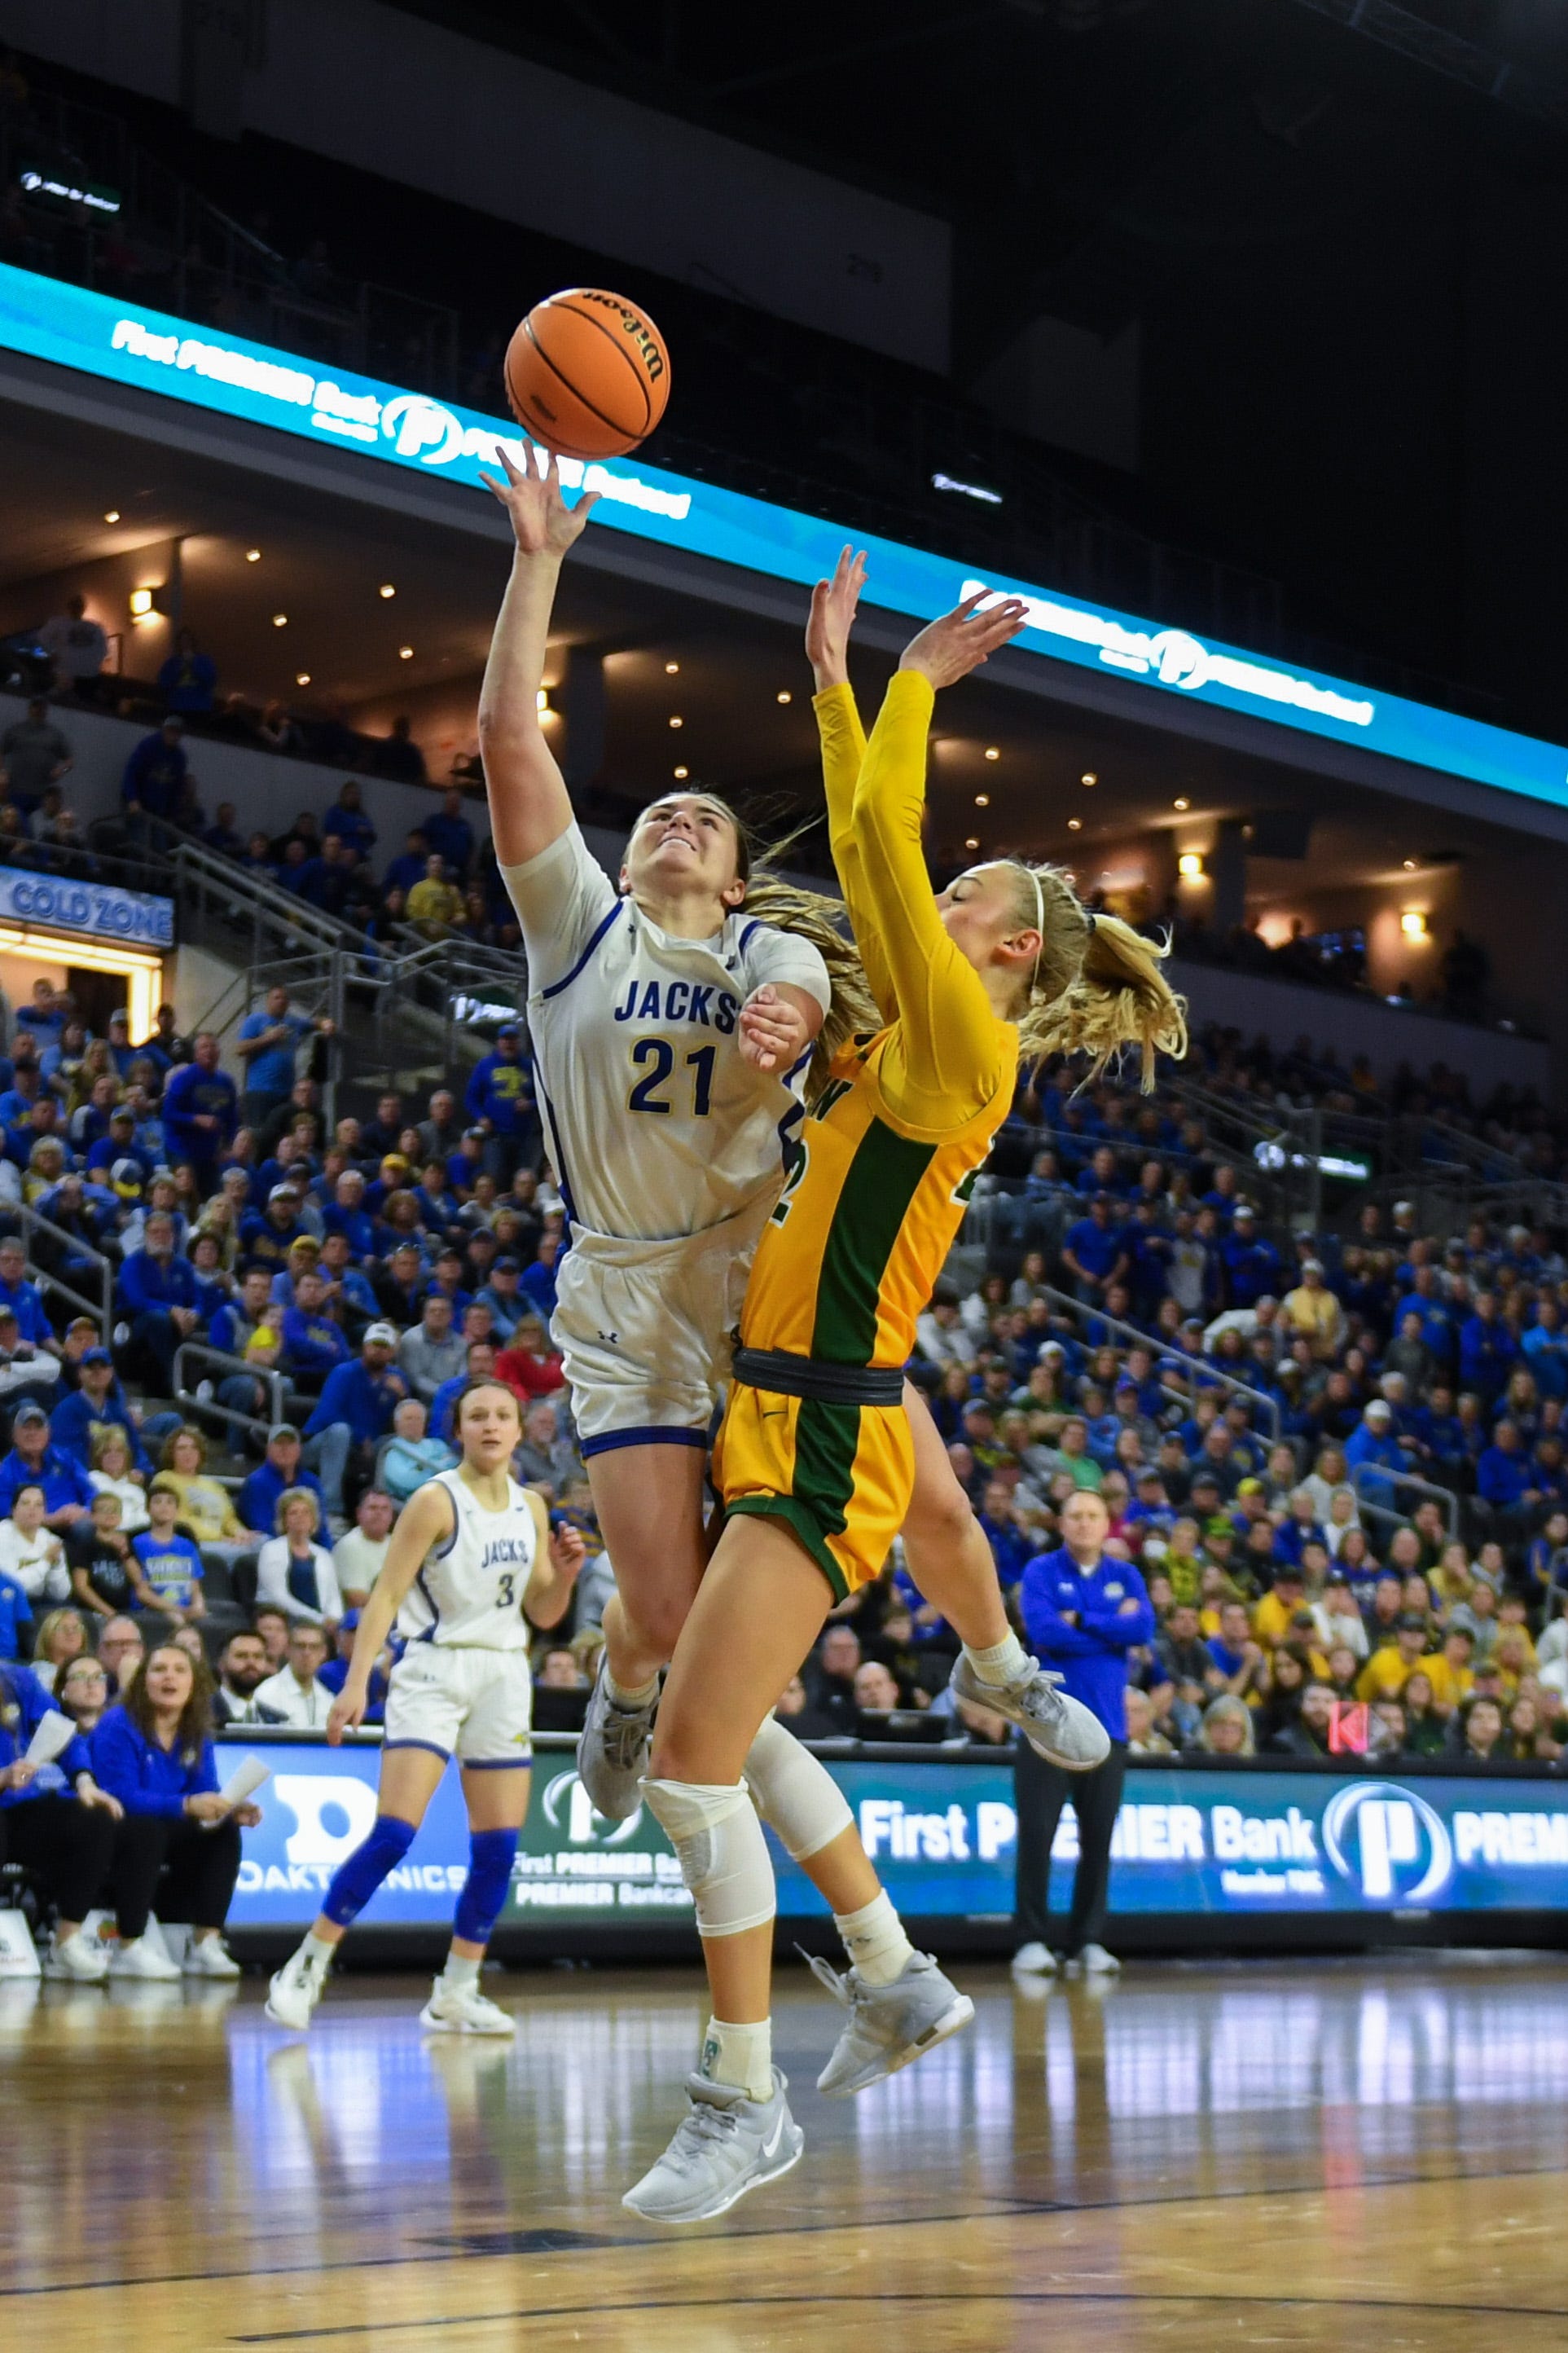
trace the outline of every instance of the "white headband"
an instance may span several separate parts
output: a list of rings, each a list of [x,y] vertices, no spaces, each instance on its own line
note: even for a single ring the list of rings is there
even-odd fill
[[[1031,996],[1037,982],[1040,960],[1043,954],[1045,921],[1043,890],[1037,871],[1031,868],[1026,868],[1034,887],[1037,915],[1037,926],[1039,941],[1030,985]]]

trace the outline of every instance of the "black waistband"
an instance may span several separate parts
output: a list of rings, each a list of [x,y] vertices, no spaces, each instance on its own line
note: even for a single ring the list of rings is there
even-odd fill
[[[902,1369],[834,1364],[785,1352],[737,1347],[732,1355],[735,1379],[761,1390],[846,1406],[896,1407],[902,1403],[904,1377]]]

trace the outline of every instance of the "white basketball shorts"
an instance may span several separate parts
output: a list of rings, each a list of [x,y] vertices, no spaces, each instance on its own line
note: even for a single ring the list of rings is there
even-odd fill
[[[526,1765],[531,1761],[531,1673],[528,1650],[450,1646],[416,1641],[410,1643],[391,1672],[385,1713],[384,1745],[422,1746],[476,1768]]]
[[[563,1356],[584,1458],[618,1447],[663,1442],[705,1445],[721,1391],[729,1376],[731,1351],[756,1243],[773,1205],[772,1195],[747,1212],[693,1236],[651,1241],[608,1237],[577,1228],[559,1275],[552,1335]]]

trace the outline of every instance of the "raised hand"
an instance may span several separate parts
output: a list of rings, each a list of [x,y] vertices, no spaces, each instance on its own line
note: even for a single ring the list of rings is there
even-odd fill
[[[563,501],[555,454],[548,453],[547,470],[542,477],[531,462],[520,470],[503,447],[496,452],[505,478],[500,480],[481,470],[480,478],[508,512],[521,554],[561,559],[581,534],[598,499],[598,492],[583,492],[571,509]]]
[[[743,1060],[761,1071],[792,1069],[808,1042],[810,1034],[805,1014],[794,1004],[781,996],[773,984],[763,984],[742,1007],[736,1030]]]
[[[563,1578],[574,1579],[583,1567],[586,1555],[585,1541],[581,1532],[571,1525],[552,1528],[549,1546],[552,1567]]]
[[[981,599],[991,592],[980,589],[950,612],[927,625],[906,647],[900,667],[921,673],[938,690],[955,682],[983,664],[991,653],[1015,638],[1026,624],[1026,606],[1021,598],[1008,597],[980,611]]]
[[[853,551],[847,544],[842,551],[831,580],[821,580],[815,586],[805,636],[805,650],[813,667],[817,692],[847,681],[847,649],[860,594],[868,572],[865,551]]]

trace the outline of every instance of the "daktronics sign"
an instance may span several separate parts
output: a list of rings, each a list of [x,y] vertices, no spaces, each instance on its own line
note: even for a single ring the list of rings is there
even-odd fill
[[[1319,1916],[1381,1913],[1568,1909],[1568,1788],[1553,1779],[1367,1778],[1137,1764],[1131,1772],[1112,1844],[1111,1910],[1124,1915]],[[1016,1822],[1007,1764],[828,1760],[893,1900],[911,1916],[1002,1915],[1012,1911]],[[645,1810],[620,1824],[596,1815],[564,1749],[537,1757],[531,1805],[503,1921],[508,1926],[691,1927],[691,1902],[663,1834]],[[244,1858],[231,1919],[237,1927],[307,1924],[334,1871],[365,1835],[375,1813],[376,1748],[262,1742],[248,1729],[242,1737],[275,1767],[260,1795],[264,1822],[244,1833]],[[415,1846],[366,1910],[367,1926],[444,1926],[466,1875],[468,1832],[455,1775],[442,1782]],[[826,1910],[808,1880],[774,1845],[782,1916],[799,1917]],[[1077,1826],[1069,1805],[1052,1853],[1062,1866],[1077,1860]],[[1053,1873],[1053,1906],[1066,1907],[1068,1872]]]
[[[922,621],[947,608],[974,586],[1026,598],[1030,618],[1016,649],[1129,680],[1153,692],[1206,704],[1560,805],[1568,805],[1568,750],[1392,695],[1375,696],[1331,677],[1277,664],[1156,622],[1083,603],[1011,578],[972,579],[952,561],[872,536],[867,603]],[[57,364],[475,490],[500,447],[521,454],[513,423],[341,370],[323,375],[305,360],[9,266],[0,264],[0,346]],[[562,461],[564,480],[601,491],[600,525],[804,586],[830,571],[847,534],[842,526],[650,466]]]

